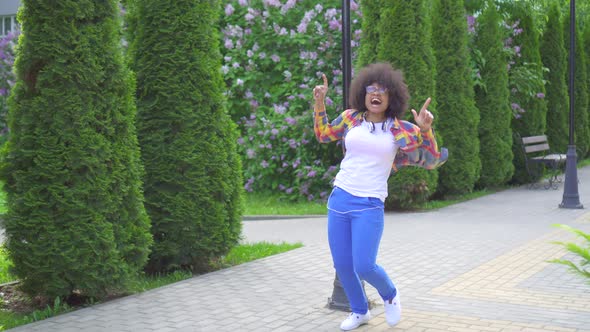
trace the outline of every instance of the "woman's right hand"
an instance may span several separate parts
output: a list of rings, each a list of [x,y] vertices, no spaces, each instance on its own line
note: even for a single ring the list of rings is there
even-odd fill
[[[313,90],[314,99],[316,103],[319,102],[323,102],[326,96],[328,88],[328,82],[326,77],[325,74],[322,74],[323,81],[324,85],[317,85]]]

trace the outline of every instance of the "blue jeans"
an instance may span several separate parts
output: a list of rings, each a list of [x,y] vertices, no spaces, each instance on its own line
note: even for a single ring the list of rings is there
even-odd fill
[[[368,310],[368,302],[361,283],[361,279],[366,281],[373,286],[384,300],[388,300],[396,296],[396,288],[387,274],[382,267],[376,264],[376,260],[380,240],[382,236],[384,223],[384,206],[380,199],[371,197],[357,197],[335,186],[328,201],[328,238],[335,269],[349,301],[352,312],[361,314],[365,314]]]

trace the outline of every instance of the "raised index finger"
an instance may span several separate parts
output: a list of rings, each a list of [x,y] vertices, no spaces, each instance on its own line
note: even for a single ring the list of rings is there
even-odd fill
[[[421,109],[421,112],[426,110],[429,105],[431,101],[431,98],[429,97],[424,104]]]
[[[325,74],[322,74],[323,82],[325,88],[327,89],[328,87],[328,82],[327,78]]]

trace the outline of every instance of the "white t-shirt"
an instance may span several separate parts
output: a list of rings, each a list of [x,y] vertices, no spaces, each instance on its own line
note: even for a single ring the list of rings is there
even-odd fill
[[[335,178],[334,185],[342,189],[355,196],[364,197],[376,197],[384,201],[388,194],[387,180],[391,172],[393,162],[399,146],[395,142],[394,137],[390,129],[393,124],[393,120],[387,120],[384,131],[382,128],[383,123],[374,123],[375,129],[371,132],[372,126],[371,122],[364,121],[359,125],[353,128],[346,134],[345,139],[346,153],[338,173]]]

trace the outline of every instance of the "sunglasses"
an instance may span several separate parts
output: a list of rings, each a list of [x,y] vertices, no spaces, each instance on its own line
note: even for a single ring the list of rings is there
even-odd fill
[[[366,89],[366,93],[371,94],[376,92],[380,94],[384,94],[389,90],[385,88],[380,88],[373,86],[367,86]]]

